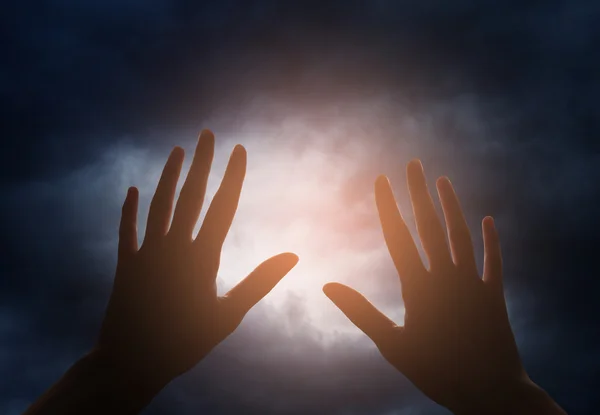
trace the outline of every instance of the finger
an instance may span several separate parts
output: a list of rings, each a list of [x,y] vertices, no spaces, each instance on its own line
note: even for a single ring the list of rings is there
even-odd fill
[[[249,310],[272,290],[277,284],[298,262],[298,256],[292,253],[283,253],[266,260],[262,263],[234,287],[223,297],[228,305],[228,311],[230,320],[240,321]]]
[[[175,234],[191,238],[196,223],[201,212],[214,152],[214,136],[212,132],[208,130],[203,130],[199,137],[194,156],[189,172],[180,193],[176,206],[171,227],[169,232]]]
[[[376,181],[375,186],[375,197],[385,241],[396,268],[399,274],[402,284],[406,284],[425,274],[426,270],[422,262],[417,248],[406,224],[402,217],[393,194],[394,193],[386,176],[379,176]]]
[[[196,243],[204,249],[209,250],[212,255],[218,259],[223,244],[236,212],[244,179],[246,168],[246,152],[243,146],[237,145],[232,153],[221,184],[208,210],[201,228],[196,239]]]
[[[418,231],[424,250],[428,257],[431,270],[444,269],[452,263],[449,251],[446,242],[446,236],[435,209],[434,204],[427,186],[422,164],[419,160],[412,160],[407,167],[407,178],[410,195]]]
[[[184,150],[179,147],[175,147],[172,151],[165,165],[155,193],[150,205],[145,236],[145,241],[154,239],[163,236],[167,233],[168,228],[172,211],[173,201],[180,172],[184,157]]]
[[[498,234],[492,217],[488,216],[482,220],[482,227],[484,243],[484,269],[483,278],[484,282],[497,287],[502,291],[502,260],[501,251]]]
[[[350,320],[353,323],[378,345],[386,343],[389,338],[393,337],[394,331],[398,327],[395,323],[382,313],[361,294],[355,290],[345,285],[338,283],[328,283],[322,288],[325,294]]]
[[[119,234],[118,253],[119,259],[124,259],[134,254],[138,250],[137,231],[137,215],[139,194],[137,188],[131,186],[128,190],[127,195],[122,208],[122,212],[119,230]]]
[[[450,181],[447,177],[441,177],[436,183],[444,215],[453,259],[455,264],[461,269],[477,275],[477,268],[471,235],[460,204],[454,189]]]

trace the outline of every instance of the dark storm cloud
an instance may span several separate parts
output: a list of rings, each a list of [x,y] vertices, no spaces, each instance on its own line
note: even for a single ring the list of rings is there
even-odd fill
[[[485,213],[497,216],[505,253],[507,289],[515,329],[528,371],[572,413],[591,413],[597,406],[598,337],[597,274],[599,178],[598,57],[600,3],[591,1],[451,2],[338,1],[238,2],[38,2],[37,6],[15,2],[2,6],[3,63],[0,69],[2,127],[2,236],[0,330],[2,334],[0,405],[2,412],[18,411],[47,386],[92,343],[108,295],[114,255],[112,245],[92,244],[117,229],[119,200],[105,200],[111,181],[92,189],[80,174],[115,142],[135,143],[162,154],[173,144],[172,130],[208,128],[203,122],[224,115],[217,131],[234,132],[243,127],[249,105],[264,97],[318,113],[328,102],[385,96],[382,119],[394,128],[371,126],[357,133],[383,145],[379,167],[393,178],[400,193],[405,179],[396,166],[410,156],[386,150],[412,128],[395,124],[399,109],[411,113],[415,156],[422,156],[430,177],[448,173],[457,188],[474,227]],[[277,322],[265,329],[256,316],[184,380],[174,383],[148,412],[204,410],[213,413],[319,413],[386,413],[411,405],[429,409],[424,400],[374,354],[362,353],[346,344],[324,348],[312,338],[276,337]],[[294,346],[315,359],[285,362],[273,348]],[[217,364],[224,355],[248,360],[238,366]],[[235,353],[249,341],[256,347],[246,354]],[[279,113],[266,111],[260,117],[278,119]],[[378,386],[363,395],[357,392],[371,384]],[[261,344],[261,330],[268,334],[269,343]],[[252,375],[263,379],[254,388]],[[300,149],[311,141],[293,143]],[[371,182],[357,183],[368,190]]]
[[[520,135],[566,128],[591,129],[596,121],[585,102],[596,94],[594,75],[599,62],[592,62],[589,53],[598,36],[592,22],[598,7],[594,2],[565,3],[482,2],[468,3],[422,2],[402,5],[392,2],[254,2],[233,1],[213,2],[177,2],[155,1],[110,3],[40,2],[34,10],[15,2],[5,8],[2,25],[8,41],[3,76],[4,137],[10,137],[3,154],[19,152],[19,164],[6,156],[3,174],[31,176],[87,162],[109,136],[150,130],[184,122],[194,125],[214,109],[239,110],[243,102],[263,92],[306,99],[335,94],[355,94],[376,89],[401,89],[414,106],[427,105],[424,101],[465,91],[489,94],[527,110],[527,121],[519,122]],[[574,108],[568,115],[562,113],[568,104]],[[584,136],[591,146],[596,141]]]

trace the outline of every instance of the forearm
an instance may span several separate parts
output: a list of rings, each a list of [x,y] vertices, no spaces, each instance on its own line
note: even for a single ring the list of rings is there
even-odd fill
[[[138,414],[162,388],[165,385],[149,381],[141,377],[118,368],[107,359],[103,358],[98,352],[92,352],[82,358],[67,371],[60,380],[41,396],[36,402],[31,405],[24,415],[69,414]]]

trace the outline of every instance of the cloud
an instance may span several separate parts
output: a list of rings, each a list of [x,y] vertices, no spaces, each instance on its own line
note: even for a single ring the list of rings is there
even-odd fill
[[[325,407],[328,413],[434,413],[436,409],[381,360],[364,337],[320,294],[320,283],[331,280],[345,281],[364,292],[378,306],[401,323],[403,315],[397,278],[383,245],[373,200],[372,183],[378,173],[389,174],[404,214],[412,221],[402,165],[415,156],[423,159],[431,184],[437,175],[448,174],[456,186],[472,228],[478,257],[482,259],[479,220],[488,213],[496,216],[503,244],[510,313],[527,368],[571,413],[588,413],[599,404],[592,389],[597,368],[595,294],[598,288],[594,249],[598,244],[598,168],[596,56],[598,3],[592,2],[416,2],[409,4],[386,1],[349,4],[341,1],[259,2],[153,2],[40,3],[34,12],[17,2],[5,5],[0,17],[8,42],[0,78],[3,145],[0,160],[3,200],[0,224],[4,253],[0,261],[0,329],[5,339],[0,355],[5,381],[1,383],[0,412],[13,413],[41,392],[92,343],[110,290],[119,211],[127,186],[134,184],[141,189],[140,218],[144,217],[164,160],[172,144],[184,145],[189,158],[199,128],[212,127],[219,141],[208,197],[214,194],[233,143],[241,142],[249,149],[249,169],[238,215],[226,244],[220,284],[224,291],[267,256],[284,250],[299,250],[301,264],[249,315],[239,331],[186,378],[174,383],[147,411],[273,413],[316,412]],[[280,319],[267,318],[275,311]]]

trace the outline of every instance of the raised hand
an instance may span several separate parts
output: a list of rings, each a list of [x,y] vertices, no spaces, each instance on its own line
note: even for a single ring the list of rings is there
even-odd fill
[[[211,204],[197,236],[193,240],[193,230],[201,211],[214,151],[214,137],[210,131],[202,131],[188,175],[182,188],[171,220],[176,187],[184,158],[184,151],[177,146],[170,154],[150,206],[145,236],[141,248],[137,246],[137,218],[138,189],[130,188],[123,207],[120,228],[117,267],[113,290],[97,344],[92,352],[78,363],[29,410],[27,414],[82,413],[137,413],[170,380],[190,369],[238,326],[249,309],[268,293],[298,262],[297,255],[284,253],[266,260],[224,296],[217,296],[216,281],[222,247],[236,211],[246,170],[246,151],[241,145],[236,146],[231,156],[222,183]]]
[[[358,292],[342,284],[331,283],[324,286],[324,292],[345,314],[358,327],[373,340],[384,357],[429,397],[457,414],[542,414],[564,414],[544,392],[530,381],[522,366],[508,318],[503,291],[501,254],[498,236],[492,217],[486,217],[482,223],[485,255],[483,279],[478,274],[470,233],[452,185],[446,177],[437,180],[437,188],[444,214],[449,245],[446,240],[446,232],[435,210],[420,161],[414,160],[407,167],[407,180],[418,232],[429,263],[428,269],[423,265],[417,248],[396,204],[392,190],[386,177],[380,175],[375,184],[376,201],[385,240],[400,278],[405,309],[405,323],[401,328],[379,311]]]
[[[177,202],[170,227],[174,195],[184,156],[183,150],[177,146],[170,155],[150,206],[144,242],[138,251],[136,227],[137,191],[131,188],[124,204],[120,229],[119,257],[113,292],[98,343],[97,348],[129,369],[166,381],[190,369],[238,326],[246,313],[280,281],[297,263],[297,256],[290,253],[281,254],[265,261],[235,287],[222,297],[217,296],[216,281],[222,247],[236,211],[246,170],[246,150],[240,145],[236,146],[232,154],[221,185],[212,202],[196,238],[192,240],[192,234],[201,210],[214,151],[214,137],[210,131],[202,131],[190,170]]]

